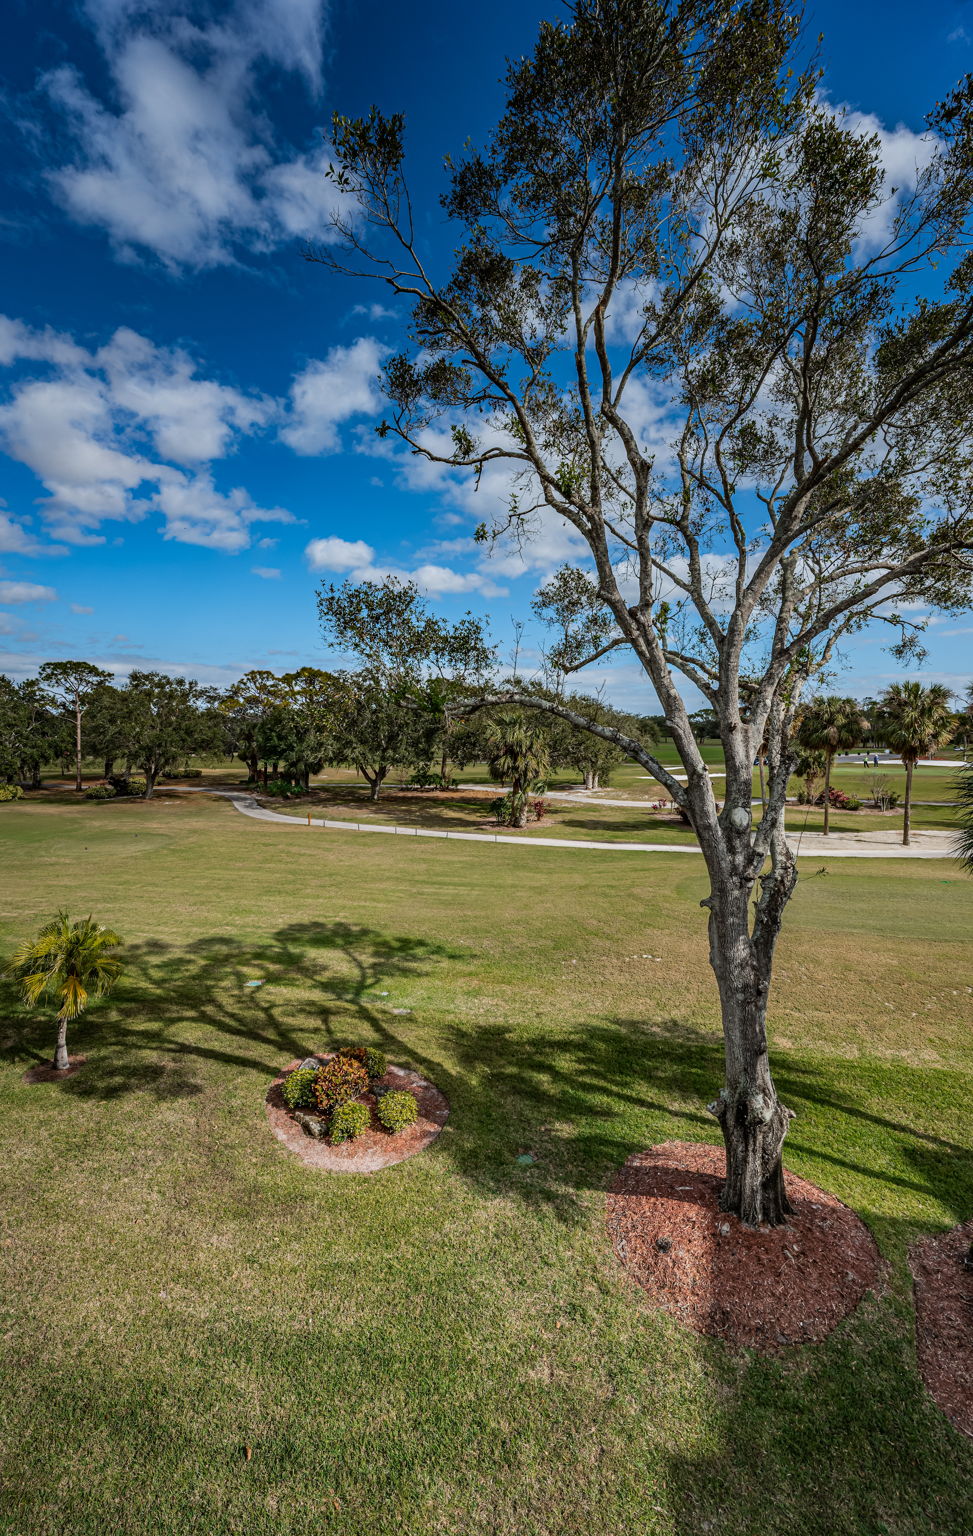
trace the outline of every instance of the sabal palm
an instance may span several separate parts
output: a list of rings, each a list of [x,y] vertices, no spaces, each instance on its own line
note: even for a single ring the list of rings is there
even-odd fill
[[[810,700],[803,713],[797,732],[799,744],[808,751],[821,751],[825,756],[824,820],[823,833],[829,836],[830,810],[830,777],[834,757],[838,751],[850,751],[860,744],[869,730],[869,723],[854,699],[835,696],[818,696]]]
[[[53,1065],[58,1071],[68,1068],[67,1026],[84,1012],[91,996],[105,996],[111,989],[123,969],[121,960],[107,952],[123,942],[117,933],[98,924],[90,916],[72,923],[67,913],[62,910],[35,935],[21,945],[5,968],[4,974],[18,981],[23,1001],[32,1009],[45,997],[57,1004],[58,1037]]]
[[[949,740],[955,725],[955,718],[950,706],[950,693],[943,684],[923,685],[917,682],[892,683],[880,700],[879,729],[883,742],[900,756],[906,768],[906,786],[903,821],[903,843],[908,846],[910,838],[913,771],[917,761]]]
[[[488,742],[488,764],[491,775],[501,782],[510,781],[514,823],[520,826],[526,818],[526,800],[532,786],[546,777],[550,770],[550,754],[547,739],[543,732],[523,715],[498,715],[490,722]]]

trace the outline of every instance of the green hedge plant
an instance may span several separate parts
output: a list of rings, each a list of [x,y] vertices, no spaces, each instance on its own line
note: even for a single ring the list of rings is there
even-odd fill
[[[281,1086],[282,1096],[289,1109],[315,1109],[318,1103],[315,1092],[315,1080],[317,1076],[317,1068],[298,1068],[285,1077]]]
[[[364,1134],[369,1128],[371,1121],[370,1111],[367,1105],[357,1100],[351,1100],[340,1104],[336,1107],[331,1117],[330,1134],[331,1143],[336,1145]]]
[[[383,1127],[394,1135],[418,1120],[418,1108],[415,1098],[410,1092],[403,1090],[392,1090],[382,1095],[377,1104],[376,1113]]]

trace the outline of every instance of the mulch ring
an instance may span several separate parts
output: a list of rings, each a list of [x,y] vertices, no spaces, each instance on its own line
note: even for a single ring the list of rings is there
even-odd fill
[[[631,1156],[615,1176],[607,1198],[607,1227],[616,1256],[654,1303],[697,1331],[768,1354],[788,1345],[821,1342],[880,1280],[884,1270],[872,1235],[858,1216],[834,1196],[787,1172],[786,1189],[795,1212],[784,1227],[752,1229],[719,1209],[718,1198],[725,1175],[724,1149],[707,1144],[673,1141]]]
[[[973,1238],[973,1218],[944,1233],[918,1239],[908,1251],[915,1292],[917,1352],[921,1376],[935,1402],[957,1430],[973,1438],[973,1272],[963,1266]]]
[[[69,1065],[67,1069],[58,1070],[48,1063],[36,1066],[26,1071],[23,1075],[23,1082],[30,1084],[35,1084],[61,1081],[74,1075],[85,1063],[88,1058],[84,1055],[69,1055]]]
[[[378,1083],[393,1089],[411,1091],[417,1100],[419,1116],[417,1121],[393,1135],[384,1128],[375,1115],[376,1096],[369,1092],[360,1098],[371,1110],[371,1127],[360,1136],[334,1146],[308,1135],[292,1117],[284,1101],[280,1086],[285,1076],[301,1063],[296,1058],[275,1079],[266,1096],[266,1113],[275,1136],[308,1166],[339,1173],[370,1173],[402,1161],[425,1149],[439,1134],[449,1114],[449,1105],[444,1095],[430,1082],[414,1071],[391,1065]],[[330,1052],[315,1057],[322,1064],[331,1058]]]

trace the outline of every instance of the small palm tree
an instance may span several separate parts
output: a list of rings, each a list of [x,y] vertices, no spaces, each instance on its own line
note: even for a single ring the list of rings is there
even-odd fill
[[[504,714],[495,716],[489,725],[488,748],[488,765],[492,777],[502,783],[511,781],[511,826],[521,827],[526,824],[528,798],[535,785],[547,777],[551,764],[547,737],[539,726],[522,715]]]
[[[862,742],[871,727],[854,699],[835,696],[818,696],[810,700],[804,711],[797,732],[798,744],[808,752],[823,752],[825,761],[824,816],[823,835],[829,835],[830,813],[830,783],[832,764],[837,751],[851,751]]]
[[[956,783],[955,789],[959,809],[958,816],[960,828],[955,847],[956,856],[963,862],[969,872],[973,875],[973,764],[964,768]]]
[[[58,1033],[53,1068],[65,1071],[69,1065],[67,1046],[67,1026],[85,1011],[90,995],[103,996],[110,991],[122,970],[122,961],[106,952],[123,942],[116,933],[98,924],[90,917],[71,923],[67,913],[61,910],[35,937],[24,942],[5,968],[4,975],[18,980],[23,1001],[32,1009],[45,996],[59,1005],[57,1015]]]
[[[914,766],[920,758],[934,751],[948,740],[955,726],[955,717],[950,708],[950,692],[943,684],[922,685],[916,681],[892,684],[880,700],[879,729],[883,742],[901,757],[906,769],[906,785],[903,822],[903,844],[909,846],[910,840],[912,788]]]

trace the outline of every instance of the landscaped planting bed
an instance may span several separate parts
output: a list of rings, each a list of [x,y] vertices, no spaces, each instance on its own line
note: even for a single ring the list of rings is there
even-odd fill
[[[415,1155],[436,1138],[449,1113],[448,1103],[438,1089],[415,1071],[389,1064],[381,1052],[364,1046],[349,1046],[336,1052],[313,1056],[291,1063],[271,1086],[266,1099],[267,1115],[276,1136],[293,1152],[311,1166],[335,1172],[373,1172]]]

